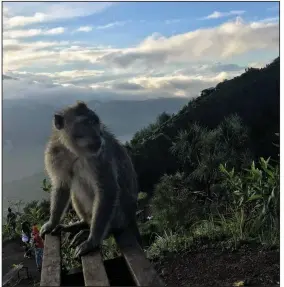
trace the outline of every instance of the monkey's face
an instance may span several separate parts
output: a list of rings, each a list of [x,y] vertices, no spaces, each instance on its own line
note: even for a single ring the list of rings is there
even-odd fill
[[[69,140],[69,143],[77,150],[86,154],[97,155],[95,154],[99,153],[104,142],[102,133],[101,128],[101,124],[99,119],[95,112],[91,111],[84,103],[80,103],[75,106],[67,109],[63,114],[56,114],[54,120],[56,128],[63,131]]]

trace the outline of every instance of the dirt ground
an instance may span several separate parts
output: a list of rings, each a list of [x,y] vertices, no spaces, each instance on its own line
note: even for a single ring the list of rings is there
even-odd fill
[[[265,251],[256,248],[252,249],[244,247],[239,250],[234,252],[224,251],[213,249],[208,249],[201,252],[189,252],[185,254],[172,256],[172,258],[168,258],[157,264],[156,267],[167,286],[198,286],[202,287],[217,286],[227,287],[232,286],[237,282],[243,281],[244,286],[279,286],[280,276],[280,252],[275,250]]]
[[[21,280],[17,286],[21,286],[34,285],[34,284],[39,282],[40,280],[40,274],[37,269],[36,267],[35,258],[27,259],[29,258],[24,258],[24,248],[23,250],[21,239],[17,239],[19,240],[13,240],[6,243],[3,243],[2,248],[2,276],[5,276],[12,267],[13,264],[16,264],[23,263],[24,266],[28,267],[28,270],[32,278],[27,280],[28,279],[25,279]],[[23,270],[20,274],[21,274],[21,278],[24,278],[26,274]],[[15,281],[17,281],[17,276],[16,274]],[[17,282],[12,281],[15,283]]]
[[[207,287],[214,286],[231,287],[237,282],[243,281],[245,286],[279,286],[280,276],[280,254],[278,250],[268,250],[264,251],[259,248],[250,248],[244,246],[236,252],[228,251],[223,251],[219,249],[207,249],[200,251],[188,252],[180,255],[168,256],[155,266],[166,284],[166,286],[192,286]],[[24,266],[28,267],[32,277],[32,280],[23,280],[16,286],[25,286],[37,284],[40,279],[40,275],[36,268],[35,259],[28,259],[24,258],[24,252],[20,240],[15,240],[3,245],[2,254],[2,272],[3,276],[9,271],[13,264],[18,264],[23,262]]]

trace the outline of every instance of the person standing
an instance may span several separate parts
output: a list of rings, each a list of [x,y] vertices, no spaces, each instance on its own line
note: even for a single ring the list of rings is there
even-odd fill
[[[37,229],[36,225],[33,225],[32,230],[32,238],[35,251],[35,258],[38,271],[41,271],[42,263],[43,251],[44,245],[43,240],[40,236],[38,228]]]
[[[16,226],[16,214],[12,212],[11,208],[9,206],[8,210],[7,219],[7,223],[9,227],[10,233],[11,236],[11,232],[12,230],[15,235],[16,230],[15,232]]]
[[[22,223],[22,240],[25,244],[25,252],[24,257],[31,258],[31,247],[30,243],[31,239],[31,231],[30,224],[26,221]]]

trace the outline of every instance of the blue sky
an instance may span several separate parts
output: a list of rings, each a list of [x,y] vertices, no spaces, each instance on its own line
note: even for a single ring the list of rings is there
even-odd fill
[[[21,84],[27,81],[52,87],[52,85],[70,90],[86,89],[94,94],[103,97],[103,93],[119,98],[126,95],[130,97],[159,96],[196,96],[201,89],[211,86],[226,78],[230,78],[242,73],[247,66],[261,67],[279,55],[279,2],[128,2],[80,2],[13,2],[7,2],[3,4],[4,24],[4,73],[22,79]],[[12,89],[14,85],[6,83],[7,96],[16,96]],[[29,86],[25,85],[21,90],[26,90],[30,95]]]

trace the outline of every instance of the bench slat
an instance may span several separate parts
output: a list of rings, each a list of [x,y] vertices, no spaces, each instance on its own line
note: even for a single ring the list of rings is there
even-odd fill
[[[101,255],[99,251],[95,251],[88,254],[84,256],[82,256],[82,263],[85,286],[110,286],[108,278],[105,270],[103,261]]]
[[[44,250],[42,266],[41,279],[40,286],[60,286],[61,282],[61,257],[60,246],[61,248],[60,236],[45,235],[44,246]]]
[[[143,251],[137,241],[135,237],[129,231],[125,231],[122,235],[116,236],[116,240],[130,271],[135,282],[137,286],[165,286],[157,273],[153,267],[150,262],[146,257]]]
[[[3,277],[3,279],[2,286],[6,286],[13,278],[17,273],[18,272],[23,268],[23,264],[20,264],[18,265],[12,269],[6,274]]]

